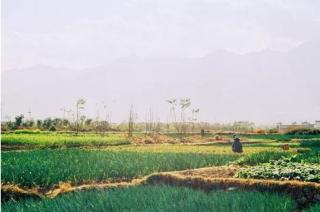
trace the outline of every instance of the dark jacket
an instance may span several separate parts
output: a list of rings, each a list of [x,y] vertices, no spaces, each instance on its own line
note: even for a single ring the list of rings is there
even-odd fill
[[[242,147],[242,145],[239,138],[235,138],[233,143],[232,146],[232,150],[233,152],[242,153],[243,152]]]

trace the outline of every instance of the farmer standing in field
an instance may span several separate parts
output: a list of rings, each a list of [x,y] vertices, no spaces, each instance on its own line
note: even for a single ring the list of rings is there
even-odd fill
[[[239,136],[235,135],[234,136],[234,141],[232,145],[232,151],[236,153],[241,153],[243,152],[242,148],[242,144],[241,144]]]

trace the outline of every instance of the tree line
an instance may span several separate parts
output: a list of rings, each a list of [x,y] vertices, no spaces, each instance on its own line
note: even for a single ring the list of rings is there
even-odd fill
[[[182,136],[187,133],[198,133],[212,130],[217,131],[227,131],[252,132],[255,130],[254,123],[248,122],[235,122],[231,124],[225,124],[201,122],[199,118],[200,109],[192,107],[192,103],[190,98],[185,98],[177,99],[175,98],[166,100],[168,104],[169,117],[166,122],[161,121],[150,108],[146,113],[145,121],[137,122],[137,115],[132,104],[130,107],[128,121],[120,123],[111,123],[107,112],[102,119],[98,114],[95,119],[86,117],[83,113],[86,102],[83,98],[76,101],[75,108],[71,120],[65,118],[65,112],[71,112],[63,107],[63,117],[39,119],[35,120],[30,117],[26,118],[23,114],[17,116],[12,120],[1,122],[2,131],[11,131],[24,129],[50,131],[71,131],[77,134],[80,132],[95,132],[100,134],[104,134],[109,131],[117,131],[122,132],[127,131],[129,136],[132,136],[132,132],[143,132],[147,134],[164,132],[169,133],[176,133]],[[104,104],[104,109],[107,107]]]

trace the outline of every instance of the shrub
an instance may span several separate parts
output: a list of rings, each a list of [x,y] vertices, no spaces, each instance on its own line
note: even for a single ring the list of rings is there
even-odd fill
[[[269,130],[269,133],[274,134],[274,133],[278,133],[278,129],[277,128],[273,128]]]
[[[320,135],[320,130],[316,129],[296,129],[292,130],[285,134],[290,135]]]
[[[55,126],[51,126],[49,129],[49,131],[56,131],[56,127]]]
[[[38,130],[30,130],[25,129],[21,130],[15,130],[14,133],[17,134],[40,134],[41,132],[41,131],[37,129]]]

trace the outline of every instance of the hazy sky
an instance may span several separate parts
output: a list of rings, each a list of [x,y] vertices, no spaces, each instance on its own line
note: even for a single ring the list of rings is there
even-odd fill
[[[81,68],[104,64],[116,58],[131,55],[136,55],[142,57],[176,56],[181,57],[197,57],[205,55],[219,49],[225,49],[240,53],[260,50],[266,48],[278,50],[286,50],[304,42],[320,37],[320,0],[314,0],[182,0],[116,0],[112,1],[98,0],[2,0],[2,70],[40,64]]]
[[[237,120],[246,120],[265,123],[300,121],[313,121],[320,118],[320,93],[318,93],[320,36],[320,0],[125,0],[2,0],[2,44],[1,53],[3,75],[2,79],[2,115],[14,116],[32,109],[35,118],[61,115],[60,107],[72,108],[76,99],[82,97],[88,100],[87,112],[95,113],[94,105],[102,101],[108,102],[115,100],[117,105],[110,106],[116,120],[121,121],[127,119],[129,104],[134,104],[142,115],[153,104],[164,122],[168,111],[167,98],[191,97],[195,107],[200,107],[203,120],[226,122]],[[30,67],[20,72],[10,69]],[[269,49],[278,51],[263,51]]]

